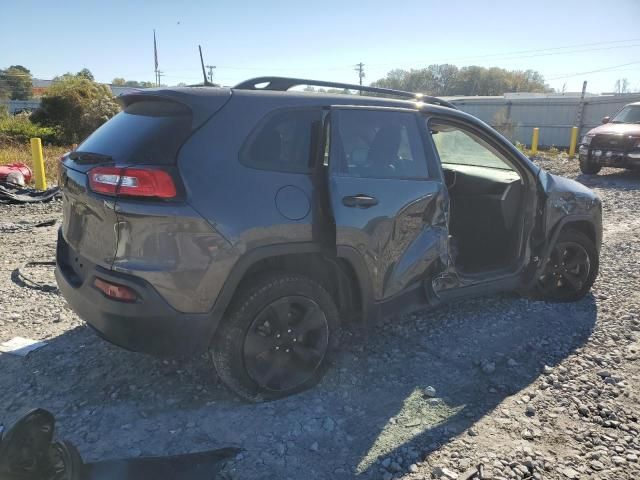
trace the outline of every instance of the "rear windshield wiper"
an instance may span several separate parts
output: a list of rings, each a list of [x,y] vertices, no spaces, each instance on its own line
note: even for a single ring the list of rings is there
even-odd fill
[[[96,163],[112,161],[113,160],[112,156],[104,154],[97,153],[91,152],[82,152],[74,151],[69,154],[69,158],[79,163]]]

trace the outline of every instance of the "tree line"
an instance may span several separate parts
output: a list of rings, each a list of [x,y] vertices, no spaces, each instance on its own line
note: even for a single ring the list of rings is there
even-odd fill
[[[496,67],[487,68],[478,66],[459,67],[449,64],[435,64],[421,69],[413,69],[407,70],[399,69],[391,70],[386,77],[373,82],[372,86],[416,92],[437,96],[445,96],[464,95],[468,96],[485,95],[502,95],[506,92],[554,92],[545,82],[544,78],[539,72],[532,70],[508,70]]]

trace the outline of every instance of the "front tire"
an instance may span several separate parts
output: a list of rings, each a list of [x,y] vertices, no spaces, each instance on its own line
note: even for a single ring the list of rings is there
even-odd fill
[[[239,290],[230,306],[229,313],[223,320],[217,332],[211,351],[213,362],[220,379],[236,394],[247,400],[255,402],[277,399],[308,389],[320,381],[331,361],[332,355],[337,348],[339,328],[339,314],[332,297],[323,286],[306,276],[284,273],[273,273],[256,279]]]
[[[580,169],[583,174],[587,174],[592,175],[598,174],[602,168],[600,164],[587,160],[589,158],[581,157],[579,161]]]
[[[585,234],[577,230],[567,229],[560,233],[542,274],[537,281],[535,289],[535,296],[541,299],[559,302],[567,302],[576,301],[582,298],[588,293],[596,279],[599,268],[599,257],[593,241]]]

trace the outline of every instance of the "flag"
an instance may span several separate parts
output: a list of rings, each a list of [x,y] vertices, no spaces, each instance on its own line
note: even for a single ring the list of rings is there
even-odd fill
[[[154,34],[154,58],[155,70],[158,70],[158,61],[157,48],[156,39],[155,28],[153,32]]]

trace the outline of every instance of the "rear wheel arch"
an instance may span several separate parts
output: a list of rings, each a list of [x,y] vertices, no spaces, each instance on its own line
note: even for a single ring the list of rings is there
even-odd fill
[[[338,255],[325,249],[321,245],[313,243],[297,243],[257,248],[239,259],[229,275],[212,310],[213,329],[211,338],[212,342],[222,318],[227,314],[237,292],[254,277],[269,272],[282,272],[303,275],[323,285],[332,296],[344,319],[361,315],[365,320],[372,306],[370,279],[366,275],[366,268],[358,251],[342,253],[338,248]]]
[[[266,257],[252,264],[243,276],[238,289],[244,283],[249,281],[256,275],[268,272],[279,272],[303,275],[317,282],[327,289],[342,314],[359,310],[361,302],[361,293],[358,280],[355,273],[348,262],[343,259],[332,257],[323,252],[311,252],[307,253],[291,253]]]

